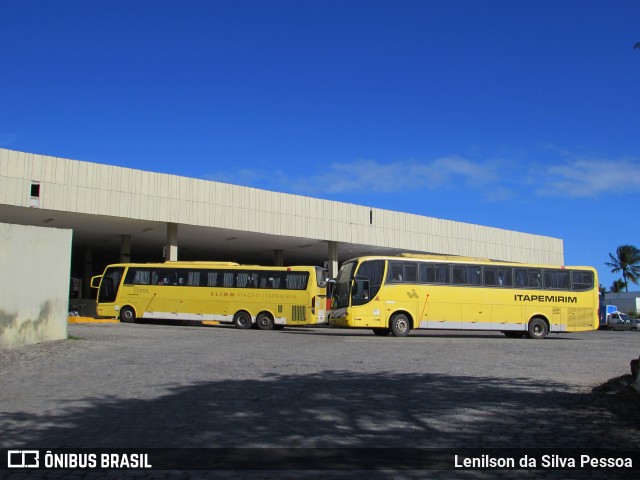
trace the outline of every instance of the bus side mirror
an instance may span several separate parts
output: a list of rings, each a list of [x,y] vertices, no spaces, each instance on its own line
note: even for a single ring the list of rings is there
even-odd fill
[[[336,284],[336,280],[334,279],[327,279],[326,286],[326,294],[327,298],[332,298],[333,295],[332,295],[334,288]]]
[[[101,279],[102,279],[102,275],[98,275],[100,276],[95,276],[91,278],[91,282],[90,284],[92,288],[99,288]]]

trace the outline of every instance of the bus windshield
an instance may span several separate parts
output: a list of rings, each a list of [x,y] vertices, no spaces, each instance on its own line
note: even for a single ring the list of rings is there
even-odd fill
[[[124,271],[124,267],[108,267],[103,275],[98,294],[98,302],[114,302],[116,299],[122,276]]]
[[[376,296],[381,287],[385,265],[384,260],[367,260],[360,263],[353,261],[345,263],[339,272],[336,281],[335,299],[333,308],[345,308],[350,305],[362,305],[367,303]]]
[[[327,271],[319,267],[315,267],[316,275],[316,281],[317,287],[322,288],[326,288],[327,284]]]

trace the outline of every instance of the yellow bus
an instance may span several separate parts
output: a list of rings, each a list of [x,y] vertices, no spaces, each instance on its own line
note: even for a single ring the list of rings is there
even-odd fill
[[[557,267],[511,263],[471,258],[404,254],[390,257],[373,256],[356,258],[344,263],[339,271],[333,293],[329,322],[332,327],[371,328],[376,335],[385,336],[391,334],[400,337],[408,335],[411,329],[491,330],[502,332],[508,337],[544,338],[548,333],[590,331],[598,328],[599,293],[596,270],[590,267]]]
[[[137,319],[162,319],[228,323],[242,329],[254,327],[264,330],[279,329],[287,325],[309,325],[326,323],[327,306],[326,301],[326,272],[319,267],[309,266],[277,267],[247,266],[229,262],[177,262],[134,264],[115,264],[107,266],[103,274],[92,278],[91,286],[98,289],[96,309],[99,317],[119,317],[122,322],[133,322]]]

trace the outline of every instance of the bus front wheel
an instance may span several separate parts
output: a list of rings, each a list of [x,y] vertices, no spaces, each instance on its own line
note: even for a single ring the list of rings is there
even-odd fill
[[[256,317],[256,322],[258,329],[263,330],[274,330],[274,320],[269,314],[265,313],[261,313]]]
[[[246,312],[242,311],[237,313],[236,314],[233,322],[236,327],[240,329],[247,329],[251,328],[252,324],[251,316]]]
[[[528,327],[527,336],[531,339],[544,339],[548,332],[548,326],[545,320],[541,318],[533,318],[530,322]]]
[[[411,322],[406,314],[397,314],[392,317],[390,324],[391,333],[396,337],[404,337],[408,335],[410,331],[411,327]]]
[[[124,323],[135,323],[136,319],[136,316],[134,310],[130,307],[122,307],[120,311],[120,321]]]

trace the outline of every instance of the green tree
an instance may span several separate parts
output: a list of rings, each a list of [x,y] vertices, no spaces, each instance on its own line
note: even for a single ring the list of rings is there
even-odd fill
[[[619,293],[623,291],[627,286],[627,284],[621,279],[619,279],[614,281],[611,287],[611,292],[614,293]]]
[[[626,291],[628,292],[628,282],[630,281],[637,285],[640,278],[640,250],[632,245],[622,245],[617,247],[615,256],[609,252],[610,262],[605,262],[606,266],[612,267],[611,273],[621,272],[622,273]]]

